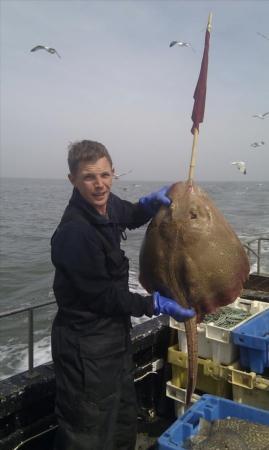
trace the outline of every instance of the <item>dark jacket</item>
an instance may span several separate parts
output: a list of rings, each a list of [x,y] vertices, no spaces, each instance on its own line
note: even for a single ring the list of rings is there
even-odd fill
[[[153,313],[153,303],[151,295],[144,297],[138,294],[130,292],[128,286],[128,260],[120,248],[121,230],[136,228],[146,223],[150,218],[139,204],[133,204],[123,200],[111,193],[108,202],[108,218],[100,215],[75,189],[63,216],[60,224],[52,238],[51,244],[51,251],[52,261],[56,269],[53,287],[58,307],[58,312],[55,321],[55,325],[66,326],[83,334],[101,337],[106,336],[110,341],[112,346],[118,338],[120,343],[128,330],[131,315],[139,317],[145,314],[151,317]]]

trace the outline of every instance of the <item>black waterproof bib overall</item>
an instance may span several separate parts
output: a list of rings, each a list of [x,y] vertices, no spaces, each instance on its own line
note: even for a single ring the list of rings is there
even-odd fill
[[[52,328],[52,352],[55,370],[57,387],[56,404],[56,413],[59,425],[55,441],[54,450],[131,450],[135,449],[137,412],[136,396],[133,379],[133,367],[129,332],[131,319],[122,317],[113,318],[113,323],[109,322],[109,334],[106,336],[93,333],[94,322],[91,326],[90,332],[74,330],[65,324],[57,315]],[[97,234],[103,245],[106,256],[108,270],[115,283],[124,288],[128,279],[128,260],[119,248],[112,248],[110,244],[97,230]],[[95,320],[111,320],[99,317]]]

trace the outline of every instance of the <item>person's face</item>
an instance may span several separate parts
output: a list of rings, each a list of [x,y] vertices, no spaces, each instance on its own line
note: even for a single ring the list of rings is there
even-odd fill
[[[77,188],[80,193],[86,201],[87,201],[102,215],[106,214],[106,207],[112,184],[114,171],[106,157],[102,157],[94,163],[83,161],[80,162],[76,173],[68,175],[69,179],[75,188]]]

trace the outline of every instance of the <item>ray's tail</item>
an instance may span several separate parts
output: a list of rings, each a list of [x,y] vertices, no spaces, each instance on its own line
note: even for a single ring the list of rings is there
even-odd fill
[[[187,383],[186,402],[187,406],[190,404],[193,392],[194,392],[197,380],[198,362],[198,338],[197,329],[196,316],[184,322],[185,326],[187,341],[188,357],[188,372]]]

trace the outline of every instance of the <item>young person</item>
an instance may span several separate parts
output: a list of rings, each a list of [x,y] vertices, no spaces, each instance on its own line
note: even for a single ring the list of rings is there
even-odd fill
[[[52,238],[51,249],[52,261],[56,269],[53,288],[58,306],[58,311],[52,327],[52,353],[56,377],[56,413],[59,425],[55,441],[54,450],[131,450],[135,449],[137,412],[136,399],[133,376],[130,335],[131,316],[139,317],[143,315],[151,316],[163,313],[169,314],[177,320],[182,321],[194,315],[192,310],[181,308],[174,300],[165,298],[157,292],[152,295],[144,296],[128,291],[128,259],[120,248],[121,234],[126,228],[134,229],[148,222],[163,204],[169,207],[171,201],[166,195],[166,188],[142,198],[135,204],[121,199],[111,192],[114,171],[111,158],[106,148],[98,142],[83,140],[70,146],[68,155],[69,179],[74,187],[73,193],[59,225]]]

